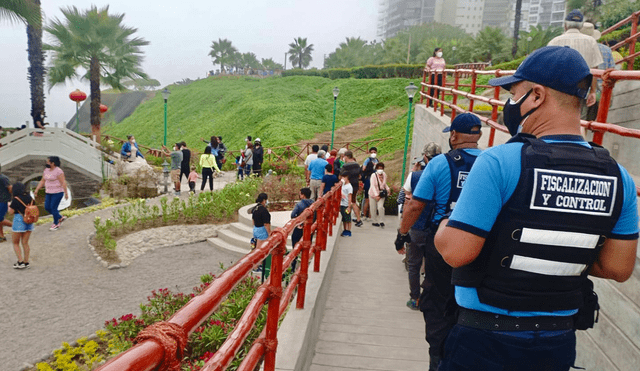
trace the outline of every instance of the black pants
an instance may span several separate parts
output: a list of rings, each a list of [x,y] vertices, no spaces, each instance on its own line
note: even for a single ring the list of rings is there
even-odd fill
[[[179,179],[181,182],[182,178],[183,173],[187,179],[189,179],[188,178],[190,171],[189,165],[185,166],[181,166],[181,170]]]
[[[201,191],[204,190],[207,178],[208,178],[209,182],[209,187],[212,192],[213,190],[213,169],[211,168],[204,168],[203,166],[202,171],[202,178]]]
[[[255,176],[261,176],[261,163],[259,164],[254,162],[253,166],[252,164],[253,173],[257,175]]]
[[[420,297],[419,306],[425,321],[426,339],[430,346],[429,355],[432,360],[438,360],[442,358],[445,340],[450,331],[456,323],[456,318],[455,314],[457,307],[454,294],[454,287],[451,283],[452,269],[443,259],[435,247],[434,242],[434,232],[429,232],[426,239],[425,266],[425,278],[422,284],[423,291]],[[434,365],[430,365],[430,370],[435,370]]]
[[[442,83],[443,78],[442,74],[437,74],[433,75],[433,73],[430,77],[430,84],[433,85],[443,86],[443,81]],[[429,91],[429,95],[433,97],[437,94],[440,95],[440,91],[435,89],[436,88],[430,88]],[[433,106],[433,100],[430,100],[429,105],[429,106]],[[433,82],[437,80],[437,83]],[[437,95],[436,98],[438,98]]]

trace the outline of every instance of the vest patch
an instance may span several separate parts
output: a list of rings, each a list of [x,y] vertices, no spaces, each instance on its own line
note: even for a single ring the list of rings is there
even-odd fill
[[[457,188],[458,188],[462,189],[469,173],[468,171],[460,171],[459,173],[458,171]]]
[[[534,182],[530,208],[536,210],[546,210],[558,212],[605,216],[611,216],[613,212],[618,183],[616,177],[554,170],[534,169]]]

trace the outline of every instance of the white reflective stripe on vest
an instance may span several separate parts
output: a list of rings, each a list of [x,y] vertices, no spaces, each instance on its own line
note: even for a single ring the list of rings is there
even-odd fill
[[[511,262],[510,267],[512,269],[545,275],[560,276],[580,276],[587,266],[584,264],[580,264],[560,262],[522,256],[514,255]]]
[[[542,245],[569,247],[591,249],[595,249],[596,246],[600,237],[599,235],[581,233],[547,230],[523,228],[520,242]]]

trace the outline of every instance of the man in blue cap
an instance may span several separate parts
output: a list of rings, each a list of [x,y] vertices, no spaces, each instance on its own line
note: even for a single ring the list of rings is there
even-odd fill
[[[429,344],[430,365],[429,370],[435,371],[442,356],[444,342],[450,329],[454,326],[456,309],[451,281],[451,267],[446,264],[434,246],[434,235],[441,221],[454,207],[470,170],[481,150],[477,148],[481,133],[481,122],[478,117],[470,113],[456,115],[451,125],[442,131],[450,133],[449,142],[451,150],[443,156],[437,156],[430,160],[418,181],[411,200],[406,204],[395,245],[398,252],[404,254],[404,242],[411,242],[411,238],[426,238],[425,243],[413,244],[425,248],[422,255],[425,256],[425,276],[418,304],[425,320],[426,339]],[[408,233],[428,204],[432,208],[429,220],[430,225],[426,234]]]
[[[457,323],[449,333],[439,370],[569,370],[576,358],[576,329],[586,329],[593,326],[597,302],[589,275],[623,282],[631,276],[635,265],[638,234],[638,216],[635,185],[628,172],[611,158],[606,150],[586,142],[580,135],[580,104],[585,98],[592,79],[588,66],[576,50],[564,47],[548,46],[534,51],[519,67],[514,75],[490,80],[490,84],[508,89],[512,95],[504,107],[505,124],[515,136],[506,144],[489,149],[479,156],[466,181],[465,186],[449,219],[443,220],[435,237],[435,244],[445,261],[453,267],[452,280],[459,309]]]
[[[584,17],[580,10],[574,9],[566,15],[564,22],[564,26],[565,32],[551,40],[547,46],[567,46],[578,51],[585,60],[590,68],[596,68],[603,63],[603,58],[597,43],[593,38],[580,32],[584,25]],[[596,102],[596,79],[594,79],[591,86],[591,90],[587,98],[586,106],[593,106]],[[586,119],[586,108],[583,108],[583,115]]]

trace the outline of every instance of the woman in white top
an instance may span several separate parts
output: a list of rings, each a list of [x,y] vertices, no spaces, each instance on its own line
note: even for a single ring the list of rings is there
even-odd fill
[[[383,227],[386,225],[381,220],[382,216],[384,216],[384,203],[390,192],[390,188],[387,184],[387,176],[384,170],[385,166],[383,162],[380,162],[375,165],[375,173],[371,175],[370,186],[368,193],[369,195],[370,210],[373,222],[372,225]]]
[[[430,84],[433,85],[443,86],[443,72],[446,67],[446,63],[443,57],[442,48],[436,47],[434,51],[433,56],[428,59],[426,64],[426,68],[430,69]],[[433,94],[439,95],[440,91],[430,87],[429,91],[429,95],[433,97],[436,96]],[[429,99],[429,106],[433,106],[433,101]]]

